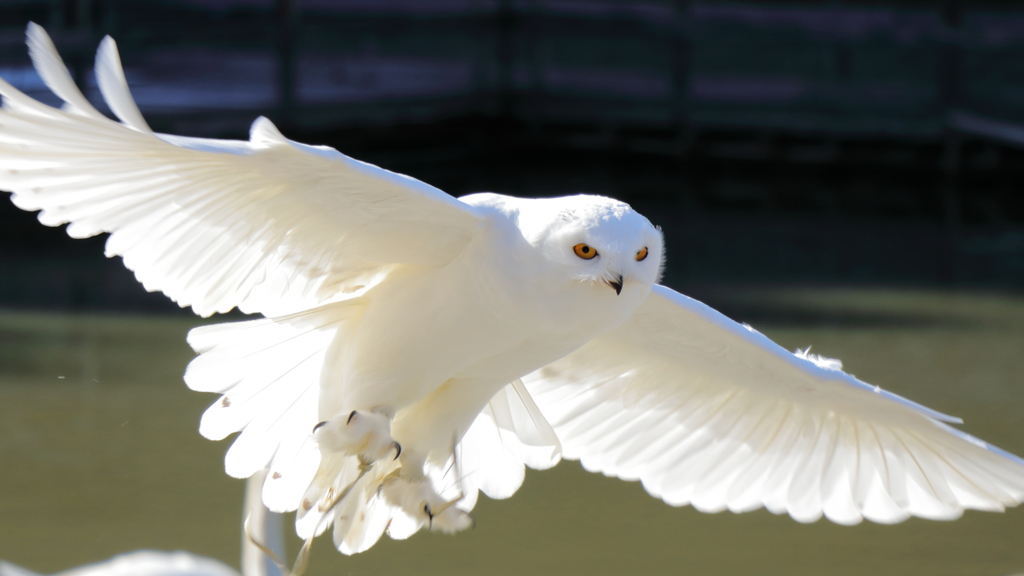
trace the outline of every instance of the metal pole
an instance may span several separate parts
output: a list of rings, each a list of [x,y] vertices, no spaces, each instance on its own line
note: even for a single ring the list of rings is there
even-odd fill
[[[691,63],[691,48],[689,22],[690,0],[675,0],[675,24],[672,34],[673,67],[672,71],[673,101],[673,110],[676,124],[681,134],[685,131],[687,120],[688,95]]]
[[[942,188],[946,227],[947,249],[946,261],[941,272],[945,280],[952,283],[957,281],[958,273],[958,249],[961,230],[959,176],[962,162],[961,137],[948,126],[945,131],[943,171],[944,175]],[[963,98],[962,57],[959,41],[959,30],[962,19],[962,10],[958,0],[947,0],[943,6],[943,18],[947,33],[942,50],[942,60],[940,84],[940,95],[943,107],[943,116],[948,121],[953,111],[960,106]]]
[[[503,119],[510,119],[514,114],[514,96],[515,88],[514,75],[515,53],[515,15],[512,0],[500,0],[496,16],[497,35],[496,58],[498,81],[498,100],[499,116]]]
[[[277,49],[278,69],[277,83],[278,87],[278,102],[280,121],[287,123],[296,102],[296,43],[300,14],[297,0],[276,0],[275,9],[278,27]]]

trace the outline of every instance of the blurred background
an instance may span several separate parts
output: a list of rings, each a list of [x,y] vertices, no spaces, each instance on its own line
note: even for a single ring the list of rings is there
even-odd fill
[[[58,104],[31,68],[23,42],[29,20],[46,27],[86,95],[103,111],[91,66],[97,42],[107,33],[117,39],[131,89],[149,123],[158,131],[215,138],[244,138],[254,117],[268,115],[290,139],[336,147],[346,154],[427,181],[456,196],[483,190],[526,196],[596,193],[623,199],[664,228],[669,252],[665,282],[761,329],[789,348],[811,344],[822,354],[839,357],[860,377],[967,420],[966,431],[1023,454],[1024,359],[1024,3],[980,0],[737,2],[667,0],[2,0],[0,4],[0,76],[45,103]],[[136,548],[185,548],[235,563],[242,483],[224,477],[220,462],[225,445],[203,441],[194,430],[207,398],[185,390],[179,377],[191,354],[182,337],[197,320],[159,294],[146,294],[119,261],[102,258],[103,237],[79,242],[0,201],[0,467],[0,557],[46,573]],[[708,516],[654,502],[636,485],[584,474],[575,463],[529,477],[520,494],[506,502],[481,501],[476,532],[454,538],[420,535],[347,560],[320,542],[311,573],[502,573],[541,572],[752,574],[771,568],[790,574],[1004,574],[1024,570],[1024,510],[1000,515],[973,513],[954,523],[909,522],[898,527],[803,525],[765,513]]]

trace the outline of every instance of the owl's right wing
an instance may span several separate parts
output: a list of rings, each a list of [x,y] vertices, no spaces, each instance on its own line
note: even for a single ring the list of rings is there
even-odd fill
[[[253,122],[250,141],[211,140],[156,134],[147,126],[129,92],[114,42],[106,37],[97,54],[96,76],[106,102],[123,123],[112,121],[95,110],[78,89],[42,27],[30,23],[26,36],[35,67],[49,88],[66,102],[62,110],[43,105],[0,80],[3,107],[0,111],[0,188],[13,192],[12,201],[24,210],[41,210],[39,220],[50,227],[68,223],[68,235],[78,238],[109,232],[107,256],[119,255],[149,291],[159,291],[204,316],[236,308],[269,316],[290,314],[347,297],[374,284],[398,265],[439,266],[449,262],[469,242],[481,218],[473,208],[424,183],[348,157],[330,148],[310,146],[288,140],[264,117]]]
[[[861,381],[841,370],[838,362],[803,353],[792,354],[749,327],[738,324],[705,305],[662,286],[655,286],[648,299],[623,326],[595,339],[573,353],[523,378],[531,395],[556,432],[566,458],[580,459],[585,469],[641,482],[649,493],[673,505],[691,504],[702,511],[746,511],[762,507],[807,522],[825,516],[838,523],[857,523],[863,518],[886,523],[902,521],[911,515],[937,519],[957,518],[964,509],[998,510],[1024,502],[1024,461],[943,423],[958,421]]]

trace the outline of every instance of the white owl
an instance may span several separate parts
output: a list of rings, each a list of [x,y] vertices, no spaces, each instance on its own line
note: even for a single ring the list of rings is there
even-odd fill
[[[1024,501],[1024,461],[947,425],[958,421],[846,375],[837,361],[786,351],[755,331],[657,283],[664,259],[661,232],[623,202],[596,196],[522,199],[487,193],[455,199],[424,183],[350,158],[332,149],[290,142],[264,117],[255,121],[249,142],[178,137],[151,132],[129,93],[114,42],[105,38],[97,55],[96,78],[118,123],[103,116],[81,95],[42,28],[29,25],[29,51],[44,82],[67,103],[60,110],[42,105],[0,80],[0,188],[13,191],[13,203],[77,238],[108,232],[107,256],[120,255],[142,284],[205,316],[238,308],[265,318],[194,329],[188,339],[199,354],[184,376],[192,389],[223,394],[202,417],[200,433],[215,440],[240,432],[226,455],[226,472],[241,479],[269,467],[262,498],[272,511],[297,511],[297,533],[308,540],[333,525],[334,542],[344,554],[367,550],[385,532],[403,539],[425,526],[449,532],[466,528],[479,491],[497,499],[512,496],[524,479],[524,466],[547,469],[563,457],[581,460],[586,469],[643,483],[648,492],[672,505],[691,504],[702,511],[768,509],[808,523],[824,515],[837,523],[898,522],[910,516],[953,519],[965,509],[1000,510]]]

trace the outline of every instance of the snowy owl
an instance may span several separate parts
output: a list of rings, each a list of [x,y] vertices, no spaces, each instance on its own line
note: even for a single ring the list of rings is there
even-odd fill
[[[240,432],[225,456],[227,473],[241,479],[268,468],[262,498],[271,511],[296,511],[296,532],[308,541],[331,527],[336,547],[347,555],[369,549],[384,533],[404,539],[422,528],[453,532],[468,528],[478,493],[509,498],[524,481],[524,467],[547,469],[563,458],[579,459],[586,469],[641,482],[648,492],[672,505],[739,512],[763,507],[807,523],[823,516],[840,523],[901,521],[911,516],[953,519],[966,509],[1001,510],[1024,501],[1024,461],[949,426],[959,421],[855,379],[834,360],[784,350],[760,333],[658,283],[664,256],[661,232],[625,203],[595,195],[526,200],[484,192],[456,199],[429,185],[347,157],[331,148],[304,145],[287,139],[264,117],[253,122],[250,141],[209,140],[153,133],[130,95],[114,41],[104,38],[96,58],[96,81],[117,122],[102,115],[80,93],[43,29],[30,24],[27,43],[39,76],[66,104],[59,110],[40,104],[0,80],[0,188],[11,191],[13,203],[79,239],[107,232],[106,255],[120,255],[142,284],[205,316],[238,308],[265,318],[196,328],[187,339],[199,355],[184,372],[189,388],[221,395],[202,417],[199,432],[213,440]]]

